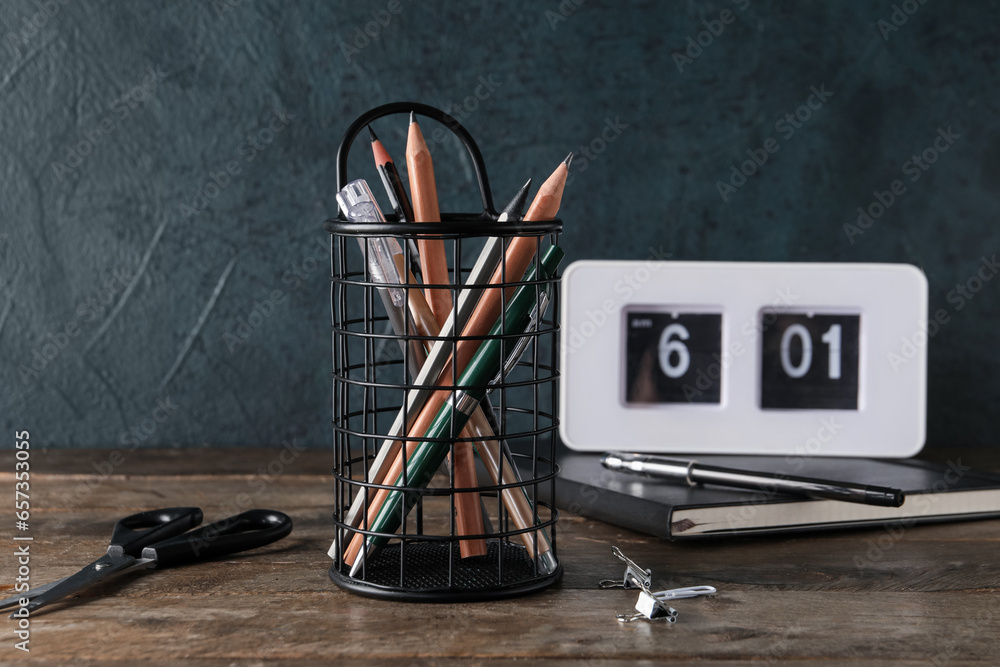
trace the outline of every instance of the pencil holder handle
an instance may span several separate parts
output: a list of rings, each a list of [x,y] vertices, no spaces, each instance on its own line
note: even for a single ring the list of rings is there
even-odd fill
[[[469,132],[452,116],[434,107],[420,103],[396,102],[373,108],[360,116],[349,126],[338,149],[337,158],[337,187],[338,191],[344,188],[348,182],[347,167],[347,159],[354,140],[360,131],[374,120],[392,114],[413,112],[439,122],[447,127],[458,137],[469,153],[478,182],[483,208],[483,217],[495,220],[498,215],[494,207],[485,166],[480,150]]]

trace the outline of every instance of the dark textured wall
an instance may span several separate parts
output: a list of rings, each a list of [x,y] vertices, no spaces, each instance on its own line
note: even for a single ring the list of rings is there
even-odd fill
[[[910,262],[923,268],[930,281],[930,307],[949,316],[929,342],[929,442],[993,444],[1000,389],[1000,280],[976,283],[977,271],[992,278],[1000,240],[996,216],[1000,179],[1000,101],[997,45],[1000,8],[996,2],[891,1],[823,2],[624,2],[569,0],[438,2],[375,0],[371,2],[6,0],[0,7],[0,418],[4,431],[31,428],[33,440],[57,446],[296,443],[323,447],[329,442],[329,287],[321,221],[335,212],[334,155],[345,128],[361,111],[389,101],[413,100],[451,109],[479,140],[498,201],[505,201],[530,174],[540,182],[568,151],[588,147],[576,160],[562,213],[568,258],[647,258],[652,246],[678,259]],[[432,143],[444,210],[473,210],[476,197],[468,161],[453,140]],[[868,228],[846,229],[896,179],[905,189]],[[403,156],[405,118],[376,126],[391,152]],[[730,171],[766,146],[773,151],[745,184]],[[908,162],[950,132],[950,143],[924,171]],[[366,149],[354,152],[353,173],[374,177]],[[966,297],[953,289],[981,286]],[[798,110],[805,121],[783,121]]]

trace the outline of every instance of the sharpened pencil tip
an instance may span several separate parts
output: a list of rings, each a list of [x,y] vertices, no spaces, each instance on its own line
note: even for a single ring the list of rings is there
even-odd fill
[[[563,163],[569,168],[570,165],[574,156],[572,152],[570,152],[564,160]]]
[[[371,142],[373,143],[377,141],[378,141],[378,139],[376,135],[370,126],[370,125],[365,126],[367,127],[370,137]]]
[[[520,220],[525,203],[526,203],[532,180],[530,177],[503,210],[498,218],[498,222],[503,222],[515,220]]]
[[[409,122],[410,124],[414,124],[416,122],[415,117],[415,112],[411,110]]]

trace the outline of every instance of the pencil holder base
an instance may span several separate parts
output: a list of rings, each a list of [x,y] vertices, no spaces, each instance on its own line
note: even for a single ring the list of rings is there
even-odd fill
[[[467,602],[506,599],[539,591],[558,581],[562,575],[561,564],[549,575],[538,574],[524,547],[497,540],[489,540],[486,556],[464,559],[455,558],[450,545],[437,542],[412,543],[405,546],[405,569],[402,565],[403,549],[398,544],[385,547],[368,566],[368,578],[364,580],[348,577],[334,564],[329,570],[330,579],[342,588],[367,597],[414,602]]]

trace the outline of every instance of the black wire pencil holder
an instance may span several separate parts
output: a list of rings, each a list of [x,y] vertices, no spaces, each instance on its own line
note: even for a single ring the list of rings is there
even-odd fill
[[[333,379],[332,422],[334,452],[334,542],[329,576],[339,586],[365,596],[399,600],[452,602],[505,598],[540,590],[557,581],[563,572],[556,553],[557,510],[545,498],[553,499],[556,474],[555,449],[558,427],[558,273],[547,277],[539,270],[542,253],[557,243],[562,224],[558,219],[538,222],[498,222],[481,153],[467,130],[448,114],[423,104],[395,103],[375,108],[358,117],[347,130],[337,155],[337,191],[347,186],[347,158],[354,139],[370,122],[387,115],[413,113],[439,122],[459,138],[472,160],[484,210],[479,213],[443,213],[441,223],[402,222],[386,211],[386,223],[349,223],[342,215],[323,224],[331,234],[331,292]],[[526,284],[538,294],[547,290],[552,301],[528,334],[497,333],[504,360],[515,355],[516,344],[528,342],[516,365],[506,368],[479,405],[495,436],[489,441],[452,428],[450,436],[434,439],[392,430],[416,418],[408,400],[416,390],[456,392],[458,371],[445,372],[429,386],[415,383],[419,363],[413,361],[437,344],[453,358],[461,341],[486,341],[490,335],[422,335],[410,321],[411,290],[429,289],[418,281],[400,285],[407,315],[402,333],[388,315],[365,250],[369,238],[395,238],[403,252],[403,274],[420,272],[413,240],[442,240],[448,261],[449,282],[432,288],[450,290],[455,318],[465,291],[474,304],[476,290],[467,284],[488,244],[499,249],[501,282],[484,289],[498,291],[505,306],[515,288]],[[407,446],[428,442],[448,450],[447,459],[428,484],[418,484],[403,473],[401,486],[383,478],[391,445],[400,461]],[[396,490],[412,495],[413,509],[400,511],[398,531],[376,531],[370,515],[378,510],[379,494]],[[528,237],[535,243],[532,280],[506,276],[506,248],[514,237]],[[478,494],[483,520],[483,533],[460,532],[458,499]],[[454,462],[463,447],[476,453],[475,487],[457,484]],[[385,543],[375,553],[351,555],[351,546],[376,537]],[[485,545],[481,556],[463,557],[463,542]],[[529,508],[528,516],[514,508]]]

